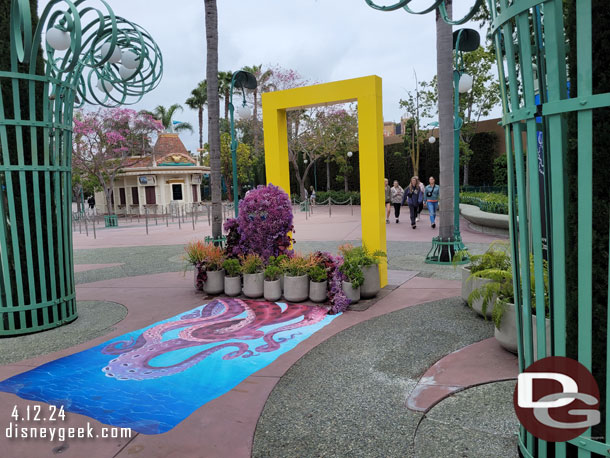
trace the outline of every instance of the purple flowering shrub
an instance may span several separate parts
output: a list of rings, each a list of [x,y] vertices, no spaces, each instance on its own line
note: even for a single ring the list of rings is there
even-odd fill
[[[239,216],[235,219],[230,219],[225,223],[224,228],[227,233],[227,252],[229,256],[246,255],[250,253],[256,253],[266,261],[272,256],[278,256],[282,254],[291,254],[290,246],[292,241],[288,233],[294,230],[293,223],[292,207],[288,195],[278,187],[270,184],[266,186],[259,185],[256,189],[250,191],[239,204]]]
[[[343,312],[347,309],[351,302],[349,298],[345,294],[342,287],[342,283],[345,277],[340,270],[340,268],[343,263],[343,257],[339,255],[335,256],[327,252],[320,252],[318,251],[311,256],[316,259],[319,265],[325,268],[327,272],[327,277],[329,280],[327,285],[329,301],[331,306],[329,312],[331,314],[335,314]]]

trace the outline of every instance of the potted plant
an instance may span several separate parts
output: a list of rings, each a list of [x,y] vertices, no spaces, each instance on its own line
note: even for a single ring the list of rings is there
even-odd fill
[[[187,264],[185,267],[185,273],[188,265],[192,265],[194,268],[194,286],[196,290],[202,291],[205,280],[205,269],[204,265],[205,251],[205,243],[202,241],[193,241],[188,243],[185,249],[186,254],[185,254],[184,258]]]
[[[327,297],[327,288],[328,280],[327,282],[328,274],[326,269],[318,264],[316,264],[310,268],[308,273],[310,281],[309,286],[309,299],[313,302],[324,302]]]
[[[225,271],[224,284],[224,293],[228,296],[234,297],[239,295],[242,289],[241,284],[241,266],[238,259],[230,258],[232,259],[226,259],[223,263],[223,267]]]
[[[510,272],[504,275],[504,281],[500,283],[502,288],[493,287],[493,283],[486,285],[484,289],[496,289],[497,298],[493,306],[492,317],[495,327],[494,332],[494,336],[503,348],[517,354],[517,338],[515,301],[512,286],[512,275]],[[531,320],[532,332],[532,336],[534,344],[534,358],[537,358],[537,315],[540,310],[544,310],[545,320],[545,330],[547,354],[546,356],[550,354],[551,342],[551,335],[549,313],[549,303],[548,293],[549,289],[548,280],[548,266],[545,260],[543,265],[544,293],[544,307],[537,307],[537,302],[534,286],[534,270],[533,259],[530,258],[531,284],[530,297],[532,312]]]
[[[263,296],[264,280],[264,275],[263,271],[264,265],[262,258],[257,254],[251,253],[244,256],[240,256],[243,276],[243,293],[246,297],[253,298],[258,298]]]
[[[264,297],[266,300],[274,302],[280,299],[282,295],[282,290],[280,282],[280,278],[283,274],[282,269],[278,266],[271,264],[266,267],[264,274]]]
[[[308,273],[311,266],[310,259],[305,257],[300,254],[296,253],[291,258],[287,258],[282,261],[282,268],[284,272],[284,295],[285,299],[291,302],[300,302],[306,300],[309,295],[309,282]]]
[[[364,280],[364,276],[360,267],[354,259],[345,258],[340,268],[340,272],[346,277],[342,284],[342,288],[345,294],[352,304],[360,301],[360,288]]]
[[[208,294],[221,294],[224,290],[224,282],[225,272],[223,269],[223,263],[225,259],[224,249],[219,246],[216,246],[212,244],[206,244],[205,249],[204,264],[205,262],[206,278],[204,284],[204,291]]]
[[[271,256],[269,257],[267,265],[270,266],[272,265],[277,267],[281,269],[282,262],[284,262],[284,260],[288,259],[288,256],[284,254],[280,254],[282,255],[275,256]],[[283,271],[280,277],[280,286],[283,292],[284,286],[284,278]]]
[[[493,282],[504,281],[505,273],[510,273],[512,265],[510,256],[508,243],[504,241],[497,241],[492,243],[488,249],[484,254],[471,256],[471,261],[470,265],[462,267],[462,298],[467,301],[468,305],[480,315],[486,318],[492,318],[492,309],[495,303],[497,296],[496,292],[500,287],[499,285],[489,288],[484,287]],[[461,259],[461,253],[458,253],[454,258],[454,263]],[[490,294],[481,294],[484,291]]]

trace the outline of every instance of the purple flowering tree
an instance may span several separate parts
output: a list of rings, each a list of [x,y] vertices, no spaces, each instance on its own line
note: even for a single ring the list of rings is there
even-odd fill
[[[225,231],[227,231],[227,251],[230,256],[244,255],[251,253],[258,253],[265,261],[271,256],[277,256],[283,254],[290,254],[291,236],[288,234],[294,230],[293,223],[292,207],[288,195],[279,187],[270,184],[266,186],[259,186],[255,189],[250,191],[239,204],[239,215],[237,219],[229,219],[225,224]]]
[[[150,135],[163,130],[163,125],[149,114],[136,112],[130,109],[117,108],[113,109],[100,109],[96,111],[88,112],[78,111],[74,119],[73,140],[73,153],[72,160],[74,168],[96,177],[104,191],[108,213],[112,208],[112,192],[117,174],[127,165],[136,165],[147,161],[151,150]]]

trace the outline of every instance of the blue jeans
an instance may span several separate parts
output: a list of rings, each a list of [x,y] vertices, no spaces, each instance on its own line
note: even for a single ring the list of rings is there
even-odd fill
[[[432,202],[428,201],[427,203],[427,207],[429,211],[429,213],[431,224],[435,224],[436,212],[437,214],[438,206],[438,202]]]

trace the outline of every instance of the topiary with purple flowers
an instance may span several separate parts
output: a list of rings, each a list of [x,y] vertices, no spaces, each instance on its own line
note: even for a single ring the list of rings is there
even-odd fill
[[[246,255],[250,253],[255,253],[261,256],[266,262],[270,256],[277,256],[291,253],[291,240],[289,233],[294,230],[293,223],[292,206],[288,195],[279,187],[270,184],[266,186],[261,185],[249,192],[239,204],[239,215],[237,219],[228,219],[224,227],[228,233],[227,242],[227,253],[231,256]]]

